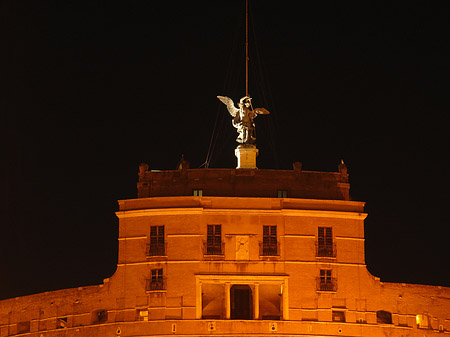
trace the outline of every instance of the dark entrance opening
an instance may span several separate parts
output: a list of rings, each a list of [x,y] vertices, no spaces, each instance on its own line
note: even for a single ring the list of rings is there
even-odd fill
[[[247,319],[245,320],[253,319],[253,307],[252,292],[251,288],[247,285],[233,285],[230,290],[231,310],[231,319]]]

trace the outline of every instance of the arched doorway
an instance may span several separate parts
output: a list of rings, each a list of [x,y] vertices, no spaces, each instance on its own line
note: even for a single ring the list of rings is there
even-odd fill
[[[247,319],[245,320],[253,319],[253,299],[252,292],[251,288],[247,285],[233,285],[230,290],[231,313],[231,319]]]

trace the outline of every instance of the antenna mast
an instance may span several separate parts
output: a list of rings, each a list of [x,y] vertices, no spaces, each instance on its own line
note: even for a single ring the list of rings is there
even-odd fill
[[[238,160],[238,164],[237,169],[245,168],[246,169],[256,169],[256,158],[258,154],[258,150],[254,144],[256,139],[255,134],[255,125],[253,121],[256,116],[262,114],[269,114],[270,112],[263,108],[259,108],[253,109],[249,95],[248,84],[248,63],[249,59],[248,54],[248,0],[245,0],[245,8],[246,14],[245,31],[246,38],[245,45],[245,63],[246,67],[245,72],[245,90],[246,96],[242,97],[238,103],[239,108],[236,107],[232,99],[226,96],[217,96],[218,99],[227,106],[228,111],[233,118],[232,125],[237,129],[238,137],[236,141],[241,144],[235,149],[235,155]]]
[[[246,96],[249,96],[248,87],[248,59],[249,61],[248,54],[248,0],[246,0],[246,44],[245,42],[246,50],[245,60],[246,68],[246,84],[245,82],[246,87],[245,92],[246,92]]]

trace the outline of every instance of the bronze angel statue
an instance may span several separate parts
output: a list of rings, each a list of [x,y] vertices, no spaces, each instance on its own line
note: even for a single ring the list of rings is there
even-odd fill
[[[241,98],[238,104],[239,108],[236,108],[231,98],[224,96],[217,96],[221,102],[225,104],[230,114],[233,118],[232,122],[233,126],[237,129],[238,135],[236,141],[242,144],[254,144],[255,140],[255,125],[253,120],[257,115],[262,114],[269,114],[270,112],[263,108],[259,108],[253,109],[251,103],[251,99],[248,95]]]

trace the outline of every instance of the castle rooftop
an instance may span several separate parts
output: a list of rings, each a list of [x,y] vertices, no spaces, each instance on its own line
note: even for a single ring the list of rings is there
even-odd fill
[[[347,168],[342,162],[338,168],[338,172],[327,172],[303,171],[301,163],[294,163],[292,170],[257,169],[212,169],[208,168],[198,169],[190,169],[188,163],[184,161],[178,170],[169,170],[159,171],[149,170],[147,164],[140,164],[138,190],[138,198],[180,196],[206,196],[239,197],[292,198],[338,200],[350,200]]]

